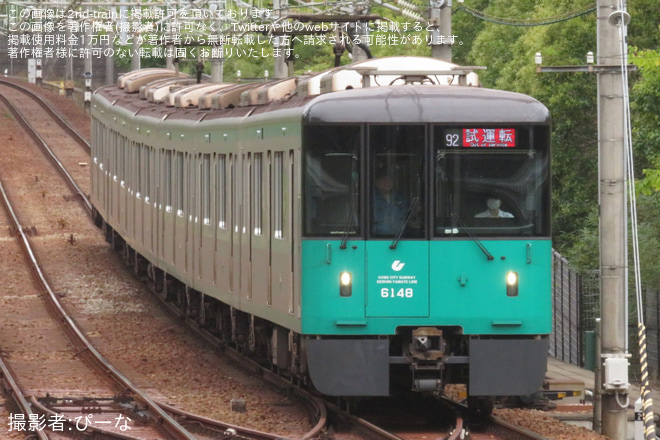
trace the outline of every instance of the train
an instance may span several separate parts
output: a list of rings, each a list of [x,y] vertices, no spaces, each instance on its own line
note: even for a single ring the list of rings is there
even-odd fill
[[[174,70],[152,68],[126,73],[116,83],[96,89],[91,98],[91,193],[95,222],[131,266],[187,317],[220,337],[224,342],[325,395],[350,399],[413,392],[440,394],[447,384],[464,384],[469,404],[486,409],[495,396],[521,396],[536,393],[544,379],[552,320],[551,285],[550,162],[551,117],[546,106],[526,95],[480,87],[474,70],[431,58],[407,56],[371,59],[313,74],[264,82],[211,84],[200,82]]]

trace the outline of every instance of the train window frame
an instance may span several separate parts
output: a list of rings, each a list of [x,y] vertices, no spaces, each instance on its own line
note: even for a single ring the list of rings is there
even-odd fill
[[[164,153],[163,156],[163,167],[162,165],[163,173],[162,186],[165,190],[165,201],[164,199],[165,211],[168,213],[172,213],[174,209],[173,204],[173,198],[174,182],[172,178],[173,172],[173,151],[168,149],[160,150]]]
[[[175,151],[174,160],[174,164],[173,183],[175,187],[175,202],[174,209],[178,217],[184,217],[184,202],[185,198],[184,187],[184,166],[185,160],[183,151]]]
[[[217,191],[215,199],[216,205],[216,221],[219,229],[227,230],[227,220],[226,216],[227,212],[227,168],[227,155],[223,153],[217,155],[216,160],[216,191]]]
[[[141,201],[142,197],[142,185],[143,175],[142,171],[143,163],[143,155],[144,145],[141,143],[137,143],[136,154],[136,161],[133,172],[135,181],[135,186],[134,190],[136,199]]]
[[[119,137],[120,141],[120,152],[121,158],[118,176],[119,183],[121,188],[126,188],[126,174],[127,164],[129,160],[127,153],[127,144],[126,146],[127,138],[123,135]]]
[[[201,156],[201,177],[200,182],[201,202],[201,216],[203,224],[207,226],[212,225],[211,214],[211,153],[203,153]]]
[[[303,127],[302,188],[302,210],[303,214],[302,231],[304,237],[327,237],[338,238],[349,237],[353,239],[364,237],[364,209],[361,202],[363,198],[364,152],[365,124],[320,124],[308,124]],[[340,166],[345,162],[350,166]]]
[[[263,198],[263,153],[259,152],[254,152],[252,159],[252,193],[250,198],[252,206],[252,228],[254,236],[263,236],[263,206],[262,202]]]
[[[251,178],[252,168],[251,158],[253,153],[249,152],[241,154],[242,184],[241,199],[242,202],[239,204],[241,211],[241,234],[252,234],[251,227],[252,223],[251,214],[251,195],[252,187],[251,189],[252,182]]]
[[[433,137],[432,190],[433,238],[463,238],[467,236],[490,237],[548,237],[550,232],[550,129],[547,125],[503,124],[493,125],[482,124],[478,127],[503,128],[516,129],[516,139],[514,145],[484,146],[446,145],[444,133],[454,133],[460,129],[473,129],[476,125],[433,125],[432,130]],[[493,217],[485,215],[487,197],[500,199],[501,210],[510,213]],[[446,165],[440,168],[441,159]]]
[[[426,211],[429,180],[427,161],[430,135],[428,124],[420,123],[398,123],[394,124],[368,124],[366,145],[368,169],[366,195],[369,207],[367,213],[369,239],[391,240],[397,238],[404,240],[428,240]],[[389,201],[385,201],[379,194],[377,179],[383,177],[391,178],[393,186],[391,196],[398,200],[398,207]],[[383,217],[385,213],[394,214],[398,218],[395,225],[391,224],[383,230]],[[411,139],[411,130],[420,130],[414,135],[422,137],[414,145]],[[401,131],[396,140],[392,135],[392,131]],[[414,172],[417,179],[415,192]],[[382,129],[384,133],[375,133]],[[376,232],[378,227],[382,232]],[[377,209],[376,204],[382,205]]]
[[[153,147],[145,144],[146,164],[147,169],[145,185],[146,193],[144,197],[144,203],[149,204],[152,198],[155,193],[154,187],[155,175],[156,170],[154,165],[154,161],[155,151]]]
[[[284,200],[284,151],[273,151],[272,172],[272,189],[271,193],[272,203],[272,223],[273,239],[284,239]]]

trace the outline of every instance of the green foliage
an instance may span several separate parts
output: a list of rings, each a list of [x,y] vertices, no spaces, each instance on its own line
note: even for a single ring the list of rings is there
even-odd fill
[[[484,85],[528,94],[535,97],[548,106],[553,118],[553,234],[555,247],[564,252],[571,248],[580,232],[589,226],[587,221],[597,202],[596,79],[594,75],[582,74],[537,74],[534,62],[535,52],[542,52],[544,65],[583,65],[587,51],[595,51],[595,22],[593,13],[588,15],[550,25],[531,27],[507,26],[495,23],[487,23],[476,37],[468,61],[488,67],[487,73],[481,75]],[[539,2],[519,0],[513,2],[497,1],[491,2],[484,12],[497,17],[526,18],[530,20],[557,16],[583,7],[587,3],[577,4],[570,2]]]
[[[596,52],[596,21],[594,12],[555,24],[532,27],[515,27],[479,20],[463,11],[454,15],[455,34],[470,36],[471,42],[453,51],[462,64],[486,65],[489,69],[480,76],[485,86],[521,92],[535,97],[548,106],[553,118],[553,245],[581,270],[598,268],[598,242],[597,103],[596,75],[568,73],[535,73],[534,54],[541,51],[544,65],[584,65],[587,51]],[[660,4],[655,0],[631,0],[628,7],[632,18],[629,28],[629,42],[640,47],[631,49],[631,58],[641,71],[631,77],[632,120],[636,170],[643,171],[638,182],[638,206],[640,225],[640,250],[642,254],[644,283],[649,284],[660,282],[660,221],[657,214],[660,207],[660,52],[656,49],[660,43],[657,20],[660,10]],[[474,1],[467,3],[470,7],[496,17],[521,20],[545,19],[588,7],[596,3],[591,0],[550,0]]]

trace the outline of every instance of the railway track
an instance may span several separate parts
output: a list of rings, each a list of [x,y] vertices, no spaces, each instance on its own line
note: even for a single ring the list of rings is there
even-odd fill
[[[385,440],[417,440],[430,439],[457,440],[550,440],[545,437],[507,422],[498,417],[475,418],[465,406],[443,398],[420,399],[415,397],[398,401],[384,400],[376,400],[366,405],[362,405],[353,415],[342,414],[343,423],[352,426],[352,429],[370,439]],[[334,407],[330,406],[331,411],[337,411]]]
[[[143,423],[151,420],[152,428],[159,428],[160,434],[155,437],[150,433],[146,437],[161,438],[214,438],[228,434],[257,439],[273,439],[281,436],[229,424],[198,416],[164,404],[156,403],[104,359],[87,339],[58,301],[57,295],[49,285],[43,272],[38,264],[28,236],[32,234],[33,228],[24,228],[13,211],[8,197],[2,187],[3,198],[14,224],[9,228],[18,239],[32,266],[32,270],[46,292],[50,305],[58,319],[65,324],[67,336],[74,346],[75,356],[79,354],[83,355],[94,364],[102,376],[110,376],[117,384],[117,389],[124,390],[120,397],[83,398],[78,396],[61,398],[44,396],[39,400],[35,400],[25,407],[41,408],[41,421],[46,416],[60,418],[56,414],[67,414],[66,420],[73,420],[77,423],[62,429],[79,430],[84,424],[84,429],[93,430],[92,422],[106,424],[116,419],[117,428],[124,431],[135,428],[126,424],[127,421],[139,420]],[[87,212],[91,213],[89,202],[84,194],[66,168],[49,148],[43,138],[37,134],[30,134],[65,179],[75,197]],[[35,132],[18,109],[3,97],[3,101],[8,107],[16,119],[27,132]],[[177,419],[194,428],[199,433],[194,435],[182,426]],[[12,393],[17,396],[17,400],[24,402],[27,398],[20,398],[21,393],[17,390]],[[31,419],[29,412],[24,412],[26,420]],[[5,374],[9,377],[9,368]],[[118,421],[124,422],[121,426]]]
[[[60,393],[65,389],[76,390],[76,380],[95,381],[93,394],[101,397],[88,399],[115,401],[114,397],[118,389],[132,389],[131,399],[126,399],[137,408],[140,401],[149,406],[151,426],[140,426],[138,435],[163,436],[167,438],[191,440],[195,438],[180,426],[173,418],[151,402],[149,397],[136,388],[98,353],[61,305],[37,260],[28,236],[20,221],[16,210],[10,201],[4,186],[0,181],[0,196],[10,222],[10,227],[24,256],[28,261],[32,277],[39,285],[37,289],[44,293],[35,293],[35,296],[44,301],[43,305],[48,309],[53,322],[48,324],[40,323],[49,333],[58,329],[64,333],[58,338],[53,338],[48,342],[60,345],[58,354],[63,358],[68,357],[73,359],[84,357],[88,364],[92,363],[91,370],[81,371],[80,361],[66,367],[73,367],[79,377],[74,380],[62,380],[61,362],[46,363],[44,368],[52,370],[54,374],[49,375],[49,381],[60,383],[53,392]],[[80,419],[87,419],[90,412],[97,412],[89,406],[81,405],[77,411],[68,411],[67,414],[45,411],[36,413],[38,422],[36,431],[52,423],[55,430],[60,427],[63,432],[88,430],[92,431],[98,429],[88,424],[81,430]],[[27,396],[14,385],[11,390],[22,410],[26,411]],[[24,376],[17,378],[6,367],[3,371],[5,378],[14,384],[30,380]],[[105,411],[106,416],[121,414],[120,420],[132,421],[129,411],[120,411],[116,407],[112,412]],[[116,383],[114,389],[104,385],[102,379],[110,376]],[[21,412],[26,416],[25,421],[36,421],[31,415],[38,406],[30,405],[33,411]],[[19,431],[23,425],[13,425]],[[128,429],[136,430],[137,426],[129,426]],[[16,421],[18,413],[11,418]],[[32,350],[39,350],[38,346]]]

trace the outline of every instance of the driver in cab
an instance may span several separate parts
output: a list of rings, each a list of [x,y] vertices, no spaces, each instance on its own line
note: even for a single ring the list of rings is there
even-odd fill
[[[373,198],[373,207],[372,230],[375,235],[393,235],[397,233],[402,226],[406,217],[407,205],[406,201],[400,192],[395,187],[394,177],[385,170],[378,170],[376,174]]]
[[[513,214],[507,212],[500,209],[502,202],[500,198],[492,196],[487,199],[487,209],[484,211],[479,213],[474,216],[476,218],[514,218]]]

